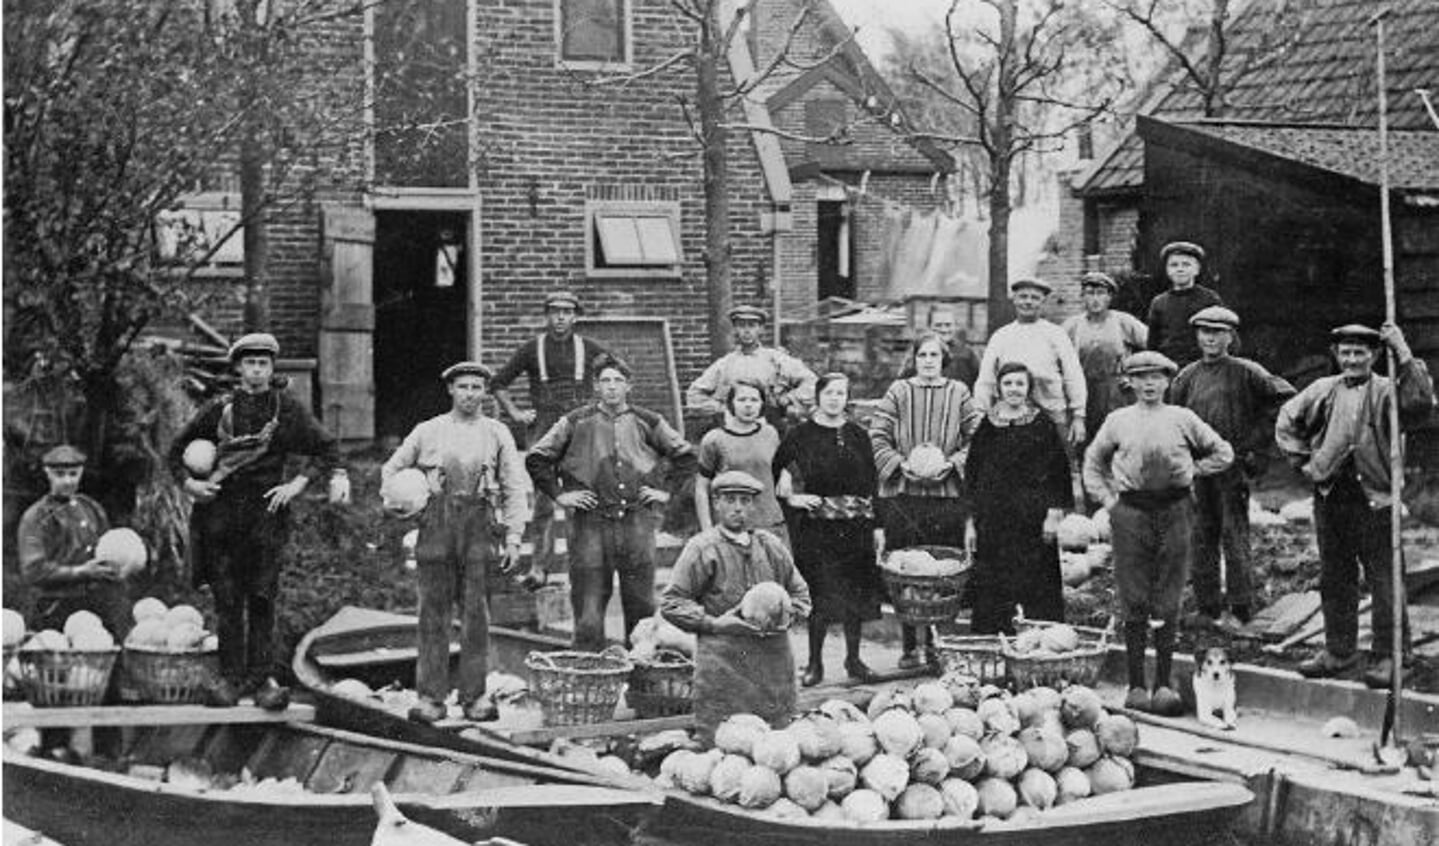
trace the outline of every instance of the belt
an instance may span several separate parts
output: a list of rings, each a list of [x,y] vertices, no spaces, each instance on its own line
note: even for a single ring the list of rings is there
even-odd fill
[[[1143,510],[1157,510],[1188,498],[1191,494],[1191,487],[1174,487],[1164,489],[1127,491],[1119,493],[1119,500],[1125,504]]]

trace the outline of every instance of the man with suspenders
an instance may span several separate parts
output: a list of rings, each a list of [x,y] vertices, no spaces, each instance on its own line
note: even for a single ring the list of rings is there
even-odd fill
[[[595,357],[608,351],[595,341],[574,332],[574,320],[583,311],[576,295],[569,291],[555,291],[545,298],[546,331],[518,348],[490,381],[492,394],[508,416],[526,426],[526,446],[533,445],[565,414],[593,400],[594,394],[590,369]],[[535,550],[529,575],[524,578],[527,584],[540,584],[550,567],[554,546],[554,503],[548,496],[537,491],[533,518],[527,530]],[[531,409],[520,409],[510,396],[509,387],[522,374],[528,377]]]

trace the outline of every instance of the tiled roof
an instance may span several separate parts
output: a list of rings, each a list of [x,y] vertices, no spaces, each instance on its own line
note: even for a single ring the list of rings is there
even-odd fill
[[[1227,29],[1230,47],[1226,65],[1232,73],[1267,36],[1297,20],[1295,36],[1277,38],[1288,47],[1269,58],[1266,63],[1242,76],[1228,93],[1224,119],[1290,123],[1337,124],[1367,127],[1377,126],[1376,41],[1369,19],[1385,4],[1392,10],[1386,20],[1386,65],[1389,123],[1393,129],[1434,129],[1421,100],[1413,91],[1417,87],[1439,91],[1439,0],[1305,0],[1276,22],[1273,0],[1251,0]],[[1143,183],[1142,146],[1131,134],[1092,171],[1080,190],[1085,193],[1135,189]],[[1201,96],[1173,65],[1165,72],[1177,80],[1172,89],[1148,110],[1148,114],[1168,121],[1203,117]]]

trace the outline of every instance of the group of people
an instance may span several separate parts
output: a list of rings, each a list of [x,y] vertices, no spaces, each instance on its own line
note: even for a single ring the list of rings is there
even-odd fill
[[[1064,605],[1055,535],[1066,509],[1102,506],[1110,513],[1119,616],[1129,652],[1129,706],[1172,714],[1181,707],[1169,677],[1183,590],[1191,580],[1201,616],[1243,623],[1254,610],[1248,538],[1249,479],[1260,470],[1271,436],[1314,485],[1327,649],[1298,669],[1311,677],[1341,673],[1355,665],[1359,573],[1373,590],[1375,643],[1383,643],[1408,618],[1391,601],[1387,400],[1397,390],[1404,428],[1421,422],[1434,407],[1433,383],[1397,328],[1338,327],[1331,347],[1342,371],[1299,392],[1254,361],[1233,355],[1241,318],[1198,280],[1205,254],[1199,245],[1177,241],[1160,254],[1171,288],[1154,299],[1145,322],[1109,307],[1118,284],[1102,272],[1082,277],[1083,312],[1058,326],[1040,316],[1051,287],[1039,279],[1019,279],[1010,287],[1016,320],[995,330],[979,359],[957,330],[952,310],[938,308],[865,426],[850,418],[850,381],[843,373],[816,374],[796,357],[760,342],[767,314],[747,305],[730,311],[736,346],[688,386],[686,405],[716,422],[695,445],[658,413],[629,403],[633,375],[627,363],[574,329],[581,302],[569,291],[545,299],[546,331],[521,346],[498,372],[469,360],[443,371],[452,407],[415,427],[381,469],[385,481],[411,466],[424,472],[431,498],[417,519],[420,634],[415,720],[433,721],[445,715],[451,612],[460,599],[463,649],[455,685],[468,719],[496,718],[486,690],[486,573],[492,561],[515,576],[526,531],[536,546],[525,582],[543,584],[553,545],[555,508],[570,514],[569,569],[576,649],[599,650],[605,642],[605,613],[617,575],[626,634],[655,611],[655,536],[668,501],[693,477],[700,532],[687,542],[661,595],[660,614],[699,637],[695,702],[702,727],[741,707],[783,721],[794,706],[795,672],[788,639],[737,614],[740,597],[759,582],[778,582],[791,596],[794,619],[808,618],[809,655],[799,683],[823,681],[823,642],[834,623],[843,629],[849,678],[875,678],[860,656],[862,623],[877,618],[883,593],[877,563],[886,550],[929,545],[973,549],[971,629],[980,633],[1012,631],[1018,606],[1032,619],[1063,619]],[[278,577],[290,503],[318,476],[328,476],[330,501],[348,502],[349,484],[333,437],[273,380],[278,344],[269,334],[242,337],[229,351],[240,380],[235,392],[202,408],[176,440],[170,462],[193,502],[194,573],[214,591],[223,676],[216,700],[231,703],[270,668]],[[58,599],[112,578],[82,548],[104,523],[74,491],[78,454],[63,449],[45,457],[53,492],[22,520],[20,546],[24,574]],[[218,468],[204,479],[188,473],[181,458],[185,444],[203,436],[219,445]],[[904,628],[902,667],[937,661],[925,627]],[[483,412],[487,395],[526,430],[524,452],[509,428]],[[529,381],[530,409],[519,408],[508,391],[522,374]],[[1385,685],[1393,669],[1384,658],[1372,664],[1366,680]],[[1390,378],[1372,372],[1386,347],[1397,365]],[[308,472],[284,478],[291,456],[310,457]],[[1157,658],[1154,675],[1146,680],[1144,654],[1152,638]]]

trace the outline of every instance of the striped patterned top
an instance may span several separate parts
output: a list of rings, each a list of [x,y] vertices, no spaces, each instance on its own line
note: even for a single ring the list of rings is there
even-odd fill
[[[928,383],[912,377],[894,381],[882,399],[870,423],[870,433],[879,480],[878,493],[881,498],[901,495],[957,497],[962,493],[962,471],[971,439],[983,417],[970,392],[961,382],[950,379]],[[900,467],[914,447],[928,442],[940,447],[955,470],[937,482],[921,482],[906,477]]]

